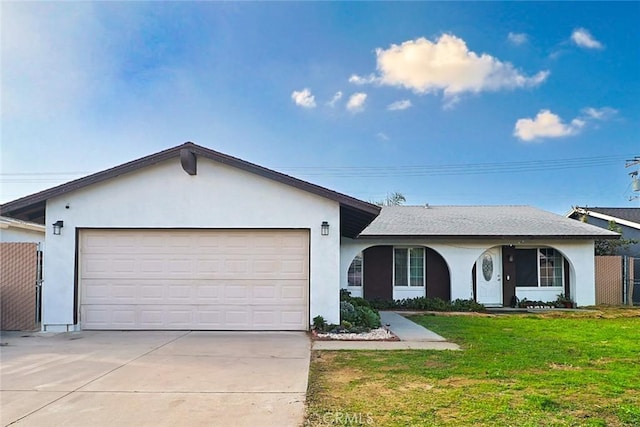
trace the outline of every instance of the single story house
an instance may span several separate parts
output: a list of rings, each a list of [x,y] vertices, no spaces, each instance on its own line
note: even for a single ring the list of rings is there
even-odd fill
[[[424,295],[448,298],[474,298],[487,304],[508,305],[511,294],[532,299],[554,299],[557,293],[568,292],[580,306],[594,303],[593,239],[618,238],[618,234],[529,207],[381,207],[191,143],[186,143],[5,204],[0,207],[1,215],[47,224],[42,323],[44,332],[86,329],[307,330],[314,316],[321,315],[329,322],[339,322],[339,288],[346,288],[369,298],[400,298]]]
[[[640,259],[640,208],[624,207],[574,207],[566,216],[601,228],[608,229],[610,222],[614,222],[620,227],[622,238],[638,242],[620,251],[620,255],[627,255]]]
[[[0,243],[44,243],[45,237],[45,226],[42,224],[8,217],[0,216]]]
[[[621,238],[637,242],[626,247],[616,249],[619,255],[633,258],[632,269],[627,269],[621,265],[620,280],[624,280],[623,277],[630,277],[634,284],[632,298],[635,304],[640,304],[640,208],[624,207],[574,207],[565,215],[569,218],[591,224],[608,230],[610,221],[620,227],[621,234]],[[614,286],[610,275],[613,270],[603,267],[600,282],[595,285],[603,290]],[[606,298],[606,294],[610,299],[612,294],[604,291],[602,299]],[[623,262],[629,262],[628,259]]]

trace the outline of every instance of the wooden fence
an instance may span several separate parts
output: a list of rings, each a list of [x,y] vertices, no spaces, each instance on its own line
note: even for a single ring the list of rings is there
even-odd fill
[[[595,256],[595,276],[596,298],[596,304],[620,305],[625,304],[632,305],[633,298],[634,268],[633,258],[620,256]]]
[[[0,330],[33,330],[37,328],[38,317],[37,308],[38,252],[38,243],[0,243]]]

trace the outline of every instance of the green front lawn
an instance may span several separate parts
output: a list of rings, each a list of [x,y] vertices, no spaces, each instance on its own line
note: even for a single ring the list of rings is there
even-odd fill
[[[436,315],[415,316],[413,320],[461,345],[464,351],[353,351],[313,352],[308,394],[308,425],[456,426],[463,425],[507,426],[640,426],[640,309],[620,310],[612,309],[598,312],[558,313],[531,315]]]

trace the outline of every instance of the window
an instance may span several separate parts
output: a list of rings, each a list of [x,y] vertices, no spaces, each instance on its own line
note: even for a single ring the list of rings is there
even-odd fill
[[[516,249],[516,286],[521,287],[562,287],[564,283],[564,258],[555,250],[551,248],[540,248],[538,249]]]
[[[348,271],[348,286],[355,286],[359,287],[362,286],[363,276],[363,255],[361,251],[354,259],[350,265]]]
[[[424,286],[425,274],[425,249],[420,247],[418,248],[394,248],[394,286]]]
[[[563,257],[553,249],[549,248],[542,248],[539,250],[540,270],[540,287],[547,287],[554,286],[559,287],[563,286]]]

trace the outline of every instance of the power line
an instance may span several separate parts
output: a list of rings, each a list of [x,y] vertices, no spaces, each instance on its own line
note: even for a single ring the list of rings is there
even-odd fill
[[[618,164],[621,162],[619,156],[598,156],[577,158],[493,163],[470,163],[435,165],[376,166],[362,167],[337,166],[327,167],[297,167],[279,168],[290,173],[297,173],[301,175],[308,176],[358,177],[416,176],[495,174],[529,172],[537,172],[559,170],[567,170],[583,168],[592,168]]]
[[[0,173],[0,176],[14,176],[35,175],[72,175],[87,174],[91,172],[83,171],[76,171],[74,172],[26,172],[4,173]]]
[[[581,169],[602,167],[621,163],[620,159],[628,156],[619,155],[611,156],[578,157],[561,159],[518,161],[514,162],[498,162],[416,165],[382,166],[298,166],[280,167],[275,169],[292,175],[309,177],[320,176],[343,178],[370,178],[396,176],[412,177],[421,176],[440,176],[492,174],[507,174]],[[11,184],[46,183],[54,183],[76,178],[91,173],[84,171],[75,171],[71,172],[30,172],[0,173],[0,183]]]

